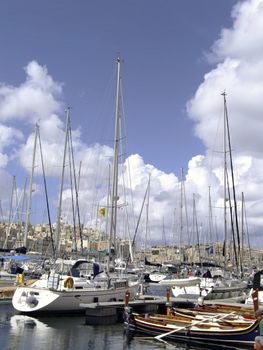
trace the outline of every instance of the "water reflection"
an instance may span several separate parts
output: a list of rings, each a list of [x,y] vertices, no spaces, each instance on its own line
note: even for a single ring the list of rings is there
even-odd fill
[[[0,305],[0,350],[45,350],[49,349],[70,350],[96,350],[100,349],[115,350],[155,350],[159,349],[196,350],[204,350],[204,345],[196,346],[192,344],[162,342],[154,340],[153,337],[147,337],[133,333],[124,332],[123,324],[105,325],[100,325],[94,326],[85,324],[85,316],[68,316],[34,317],[17,314],[16,315],[11,305]],[[218,350],[233,350],[233,348],[213,347],[209,347],[205,344],[205,349]]]
[[[197,342],[191,342],[181,341],[177,340],[177,343],[168,341],[164,338],[159,340],[154,338],[154,336],[145,336],[140,333],[135,332],[137,331],[131,331],[126,331],[126,336],[129,340],[129,342],[136,341],[137,344],[145,345],[147,344],[149,349],[159,349],[164,348],[167,350],[173,349],[188,350],[205,350],[203,349],[210,350],[244,350],[244,348],[233,346],[228,346],[220,344],[221,345],[211,345]]]
[[[24,315],[14,314],[9,317],[6,314],[5,325],[5,332],[0,327],[0,338],[5,345],[1,350],[26,350],[34,349],[43,350],[50,349],[71,350],[75,349],[82,350],[112,349],[116,350],[121,349],[149,349],[149,346],[137,348],[134,343],[130,346],[123,334],[123,325],[121,324],[106,326],[93,326],[85,324],[85,317],[72,316],[40,317],[33,317]]]

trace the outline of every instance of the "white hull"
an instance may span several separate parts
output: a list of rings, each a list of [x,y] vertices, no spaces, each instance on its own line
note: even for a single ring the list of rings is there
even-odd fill
[[[84,309],[80,307],[80,303],[87,304],[97,302],[122,301],[125,299],[125,295],[127,291],[130,293],[130,298],[134,299],[138,290],[139,284],[136,284],[126,287],[103,289],[105,288],[93,288],[93,287],[82,289],[68,289],[59,291],[45,288],[25,287],[20,287],[16,289],[12,301],[13,306],[17,311],[26,313],[49,312],[84,312]]]
[[[199,297],[197,296],[202,296],[207,299],[211,300],[212,299],[225,299],[235,297],[244,296],[246,288],[246,283],[241,282],[236,284],[234,282],[231,286],[231,283],[227,284],[227,283],[223,281],[217,282],[212,279],[206,279],[202,278],[200,283],[196,285],[190,286],[184,285],[186,286],[176,286],[171,288],[174,297],[188,295]]]
[[[159,284],[166,286],[186,287],[187,286],[195,286],[201,283],[201,279],[197,277],[190,277],[188,278],[181,278],[169,279],[165,279],[160,281]]]
[[[163,280],[167,277],[167,275],[160,273],[150,273],[149,276],[149,280],[150,278],[151,282],[153,282],[157,283]]]

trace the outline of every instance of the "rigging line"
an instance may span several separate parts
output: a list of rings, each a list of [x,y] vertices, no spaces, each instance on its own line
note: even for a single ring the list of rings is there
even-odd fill
[[[25,209],[26,205],[26,197],[27,181],[28,179],[26,178],[25,180],[23,192],[23,197],[21,211],[22,214],[21,215],[21,222],[22,220],[21,225],[23,221],[22,216],[23,215],[24,216]]]
[[[13,218],[13,203],[14,191],[15,185],[14,185],[16,180],[15,180],[16,178],[14,174],[13,177],[12,188],[11,192],[10,201],[9,214],[8,223],[10,227],[12,216]]]
[[[213,139],[213,144],[209,151],[210,151],[211,155],[210,161],[209,164],[209,182],[211,182],[212,166],[213,166],[214,158],[214,154],[219,152],[216,151],[216,142],[218,138],[221,121],[221,112],[218,116],[217,126],[215,136]]]
[[[1,198],[0,200],[0,208],[1,222],[4,222],[4,216],[3,211]]]
[[[68,146],[69,162],[69,174],[70,180],[71,198],[72,212],[73,228],[74,246],[74,250],[77,251],[77,247],[76,230],[76,222],[75,218],[76,214],[74,200],[73,182],[72,177],[72,162],[71,151],[71,147],[70,142],[68,142]],[[69,134],[71,129],[70,128],[70,121],[69,124]]]
[[[116,68],[114,68],[111,72],[110,76],[107,80],[106,87],[103,94],[102,99],[97,103],[98,107],[98,111],[97,116],[96,118],[91,118],[91,122],[96,121],[96,125],[90,125],[90,130],[95,129],[95,127],[100,131],[94,133],[98,135],[99,142],[104,143],[107,138],[106,136],[103,137],[103,133],[105,134],[109,133],[110,125],[112,125],[110,122],[110,118],[105,118],[103,114],[104,114],[104,109],[108,110],[110,109],[113,115],[114,113],[114,107],[111,105],[111,109],[106,107],[110,104],[111,104],[113,88],[114,84],[115,84]]]
[[[3,245],[3,248],[6,248],[8,239],[9,235],[10,237],[11,229],[11,224],[15,222],[16,214],[18,212],[18,208],[20,204],[22,197],[22,193],[21,193],[18,199],[18,202],[16,208],[15,206],[14,214],[12,211],[12,217],[10,219],[10,223],[8,225],[6,235],[5,241]]]
[[[197,241],[198,252],[199,262],[201,266],[202,264],[201,258],[200,243],[200,239],[198,225],[196,209],[196,206],[195,195],[193,192],[193,227],[194,225],[196,229]]]
[[[182,167],[182,186],[184,201],[185,210],[186,222],[186,226],[188,239],[188,243],[190,246],[190,239],[189,226],[188,209],[187,203],[186,192],[185,186],[184,171]]]
[[[56,254],[57,256],[60,252],[61,242],[60,238],[61,234],[61,215],[63,191],[64,187],[65,170],[66,164],[65,166],[66,158],[66,154],[68,139],[68,133],[70,117],[70,109],[68,106],[66,110],[65,109],[66,115],[66,124],[65,137],[63,151],[63,157],[62,166],[61,179],[59,195],[59,200],[57,209],[56,230]]]
[[[147,200],[146,205],[146,212],[145,229],[145,235],[144,250],[144,254],[146,257],[147,243],[148,245],[149,231],[149,201],[150,197],[151,173],[149,173],[148,186]]]
[[[248,228],[248,223],[247,219],[246,210],[245,197],[244,200],[244,213],[245,221],[246,231],[248,244],[249,252],[250,261],[252,261],[251,249],[250,240]],[[244,194],[243,195],[244,197]]]
[[[46,202],[47,208],[48,220],[51,238],[52,249],[53,255],[53,259],[55,256],[55,250],[53,232],[51,220],[50,209],[49,204],[47,187],[45,171],[43,158],[42,145],[40,135],[40,130],[38,125],[37,131],[39,143],[40,153],[42,169],[44,185]]]
[[[226,94],[223,95],[224,98],[226,114],[226,121],[228,137],[229,152],[230,162],[231,177],[233,186],[232,187],[233,196],[234,204],[234,213],[235,217],[236,231],[238,247],[239,261],[240,259],[240,239],[239,228],[237,212],[237,204],[235,186],[235,182],[233,168],[233,163],[231,146],[230,135],[230,131],[228,115],[227,107],[226,102]],[[243,268],[241,263],[240,261],[240,265],[241,275],[243,272]]]
[[[82,165],[82,161],[80,161],[78,175],[78,179],[77,188],[78,192],[80,187],[81,171]]]
[[[146,190],[144,196],[142,205],[140,211],[136,226],[134,235],[131,247],[134,248],[135,244],[135,240],[137,235],[140,222],[141,217],[143,210],[147,195],[147,194],[149,190],[149,183],[150,179],[149,178]],[[130,254],[129,253],[127,260],[128,262],[130,258]]]
[[[96,154],[95,155],[95,159],[96,161],[94,166],[93,167],[94,171],[94,175],[92,179],[93,184],[90,185],[95,189],[92,192],[91,198],[88,211],[91,213],[90,216],[90,222],[92,223],[97,216],[97,203],[99,202],[98,198],[100,194],[99,193],[99,189],[100,189],[104,173],[104,169],[100,169],[102,168],[101,162],[102,164],[102,152],[100,148],[101,147],[96,147],[95,150]],[[91,160],[91,153],[89,156]]]
[[[126,123],[126,115],[124,101],[123,87],[123,83],[121,79],[120,84],[121,92],[120,96],[121,100],[122,116],[121,123],[121,130],[125,130],[120,134],[125,134],[124,138],[123,136],[124,142],[124,151],[121,153],[128,155],[128,144],[126,134],[127,133],[123,132],[127,130]],[[130,164],[130,160],[128,156],[127,156],[126,160],[128,165],[127,167],[128,171],[128,177],[127,181],[131,190],[130,191],[131,203],[131,207],[133,222],[133,226],[135,229],[136,221],[135,216],[134,201],[134,197],[132,189],[131,169]]]
[[[230,213],[231,228],[233,241],[234,256],[236,265],[237,271],[239,270],[239,263],[237,254],[236,243],[235,232],[233,218],[233,212],[231,202],[231,198],[230,189],[229,180],[228,171],[226,174],[227,184],[228,198]]]
[[[20,221],[20,217],[18,207],[18,200],[17,185],[15,181],[15,192],[14,190],[15,197],[16,213],[17,220],[18,222]]]
[[[76,205],[77,214],[78,218],[79,229],[81,244],[81,252],[83,255],[83,236],[82,232],[80,216],[79,203],[78,190],[76,174],[75,167],[74,155],[73,148],[72,134],[71,125],[69,125],[69,136],[71,149],[71,153],[73,169],[73,173],[75,189]]]

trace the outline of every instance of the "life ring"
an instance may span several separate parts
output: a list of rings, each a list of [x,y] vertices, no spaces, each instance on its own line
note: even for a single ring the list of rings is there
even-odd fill
[[[74,281],[72,277],[68,277],[64,282],[64,287],[67,288],[73,288],[74,286]]]

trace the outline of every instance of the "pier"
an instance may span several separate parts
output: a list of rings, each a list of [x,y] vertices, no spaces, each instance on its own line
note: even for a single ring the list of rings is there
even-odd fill
[[[160,297],[149,295],[142,295],[138,299],[127,302],[127,301],[98,302],[86,304],[84,303],[80,303],[80,307],[85,308],[86,324],[110,324],[118,322],[123,320],[125,308],[132,308],[133,311],[139,312],[161,312],[165,307],[167,301],[165,297]]]
[[[13,295],[17,287],[19,287],[19,285],[30,285],[36,281],[35,279],[30,279],[28,280],[23,280],[23,283],[19,283],[11,285],[11,284],[6,285],[6,284],[0,282],[0,302],[11,302],[12,298]]]
[[[168,299],[165,297],[149,295],[141,295],[138,299],[130,301],[125,300],[123,301],[101,302],[97,302],[86,304],[81,302],[79,306],[85,309],[86,324],[111,324],[123,321],[125,315],[125,311],[129,312],[131,311],[139,313],[165,313],[167,305],[184,308],[193,307],[197,304],[197,299],[177,298],[172,297]],[[230,306],[232,305],[246,307],[241,298],[230,298],[228,299],[208,300],[204,300],[204,304],[225,304]],[[251,306],[247,306],[248,309],[251,309]]]

